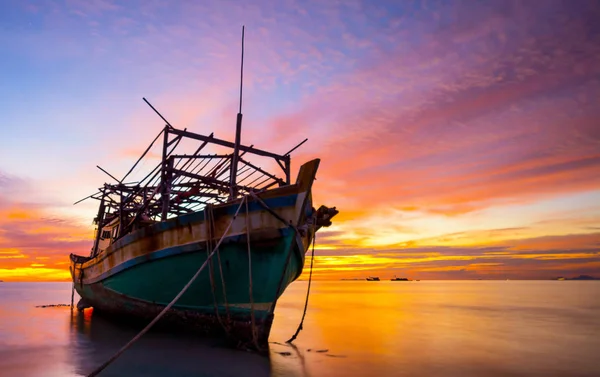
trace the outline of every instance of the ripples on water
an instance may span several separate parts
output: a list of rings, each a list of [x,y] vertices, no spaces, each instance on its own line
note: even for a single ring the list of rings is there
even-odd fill
[[[271,358],[261,357],[250,353],[223,348],[211,341],[195,337],[156,332],[148,333],[103,372],[102,376],[412,376],[600,376],[600,281],[513,281],[391,282],[339,281],[341,282],[314,282],[304,328],[292,347],[283,344],[293,333],[301,316],[307,282],[296,282],[289,287],[279,302],[271,335]],[[117,325],[93,314],[91,310],[72,315],[68,307],[36,308],[36,305],[69,303],[71,291],[71,283],[0,283],[0,376],[81,376],[94,370],[135,335],[139,329]]]

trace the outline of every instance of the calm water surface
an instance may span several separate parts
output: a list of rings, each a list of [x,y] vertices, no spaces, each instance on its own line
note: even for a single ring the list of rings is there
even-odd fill
[[[103,372],[102,376],[454,376],[600,376],[600,282],[584,281],[548,281],[390,282],[338,281],[340,282],[314,282],[304,328],[292,348],[282,344],[293,334],[301,316],[307,282],[294,282],[279,301],[271,336],[271,358],[223,348],[208,340],[150,331]],[[0,283],[0,376],[83,376],[95,369],[137,333],[136,329],[116,325],[94,315],[92,310],[71,315],[69,308],[35,308],[36,305],[70,303],[71,283]]]

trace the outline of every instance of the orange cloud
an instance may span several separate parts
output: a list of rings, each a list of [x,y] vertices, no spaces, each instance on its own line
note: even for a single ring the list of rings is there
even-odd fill
[[[389,278],[395,275],[411,277],[417,279],[471,279],[475,278],[548,279],[559,275],[570,277],[582,274],[596,275],[600,274],[600,232],[591,234],[569,235],[514,240],[506,239],[496,243],[483,246],[430,246],[426,245],[394,248],[382,247],[376,248],[342,247],[316,251],[313,273],[315,279],[364,278],[368,276],[379,276]],[[303,279],[308,277],[310,261],[307,257]]]
[[[5,200],[0,208],[0,279],[7,281],[43,281],[68,280],[70,276],[68,270],[68,254],[73,253],[85,253],[91,246],[92,226],[87,227],[73,220],[54,218],[49,210],[37,205],[7,202],[4,197],[0,198]]]

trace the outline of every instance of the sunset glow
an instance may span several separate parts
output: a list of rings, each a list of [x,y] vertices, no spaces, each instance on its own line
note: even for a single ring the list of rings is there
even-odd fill
[[[159,108],[175,127],[233,140],[238,95],[240,27],[246,25],[243,143],[283,153],[307,137],[309,141],[291,155],[294,169],[310,158],[322,158],[314,190],[315,203],[339,208],[333,226],[318,232],[313,274],[316,279],[362,278],[372,276],[424,279],[546,279],[559,276],[600,275],[600,23],[600,5],[595,1],[519,2],[290,2],[283,8],[265,0],[246,5],[236,2],[119,2],[110,0],[4,1],[0,7],[0,70],[0,111],[2,118],[0,145],[0,281],[69,280],[69,253],[88,254],[92,244],[97,202],[72,203],[94,192],[108,177],[94,166],[99,165],[121,178],[165,124],[141,101],[144,96]],[[303,279],[307,279],[311,252],[307,256]]]

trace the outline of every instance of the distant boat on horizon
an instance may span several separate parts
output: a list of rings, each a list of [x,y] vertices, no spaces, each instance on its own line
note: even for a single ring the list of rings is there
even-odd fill
[[[380,281],[380,278],[378,277],[367,277],[366,280],[369,281]]]
[[[411,281],[407,278],[399,278],[395,276],[393,276],[395,277],[389,280],[394,281]]]
[[[579,276],[571,278],[559,277],[552,279],[553,280],[563,281],[568,280],[600,280],[600,278],[598,278],[588,275],[579,275]]]

